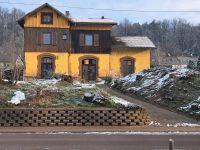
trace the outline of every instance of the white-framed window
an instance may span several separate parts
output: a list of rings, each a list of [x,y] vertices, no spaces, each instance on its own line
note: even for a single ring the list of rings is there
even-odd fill
[[[63,40],[67,40],[67,34],[63,34],[62,37]]]
[[[93,38],[92,34],[86,34],[85,37],[85,46],[93,46]]]
[[[52,41],[51,33],[43,33],[43,44],[48,45],[50,45]]]

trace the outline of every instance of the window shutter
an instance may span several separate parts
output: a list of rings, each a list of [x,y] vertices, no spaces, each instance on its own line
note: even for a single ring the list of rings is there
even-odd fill
[[[99,46],[99,34],[94,34],[94,46]]]
[[[84,34],[82,33],[81,33],[79,38],[80,46],[84,46],[85,44]]]
[[[55,32],[53,32],[53,34],[51,38],[52,38],[52,45],[57,45],[57,33]]]
[[[43,36],[39,30],[37,33],[37,44],[40,45],[42,44],[42,36]]]

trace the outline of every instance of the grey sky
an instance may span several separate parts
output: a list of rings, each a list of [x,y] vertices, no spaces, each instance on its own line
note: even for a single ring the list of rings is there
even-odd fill
[[[101,8],[118,9],[126,9],[149,10],[200,10],[200,0],[97,0],[42,0],[36,0],[32,1],[28,0],[0,0],[0,2],[22,3],[41,4],[47,2],[53,6],[57,5],[58,6],[81,7]],[[75,9],[64,7],[56,7],[56,8],[63,12],[68,9],[72,15],[72,17],[79,18],[98,18],[102,16],[103,15],[108,18],[111,18],[118,22],[122,21],[125,18],[127,18],[133,22],[140,22],[140,23],[153,21],[151,20],[155,19],[158,20],[178,18],[183,18],[190,22],[195,24],[199,24],[200,22],[200,13],[150,13],[127,12],[107,11],[87,10],[79,9]],[[39,6],[35,5],[21,5],[17,4],[13,5],[9,4],[4,4],[0,3],[0,6],[12,9],[11,8],[15,7],[21,9],[26,12],[28,12],[32,10],[37,7]]]

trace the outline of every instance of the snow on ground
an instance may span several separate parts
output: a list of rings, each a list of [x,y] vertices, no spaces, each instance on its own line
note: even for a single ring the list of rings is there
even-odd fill
[[[131,103],[123,99],[113,96],[111,96],[111,100],[115,103],[117,104],[121,104],[125,106],[132,105],[134,103]]]
[[[105,84],[105,80],[103,80],[101,81],[96,83],[97,85],[101,85]]]
[[[162,126],[161,123],[160,123],[156,121],[151,121],[149,125],[150,126]]]
[[[96,87],[95,83],[82,83],[77,80],[76,79],[73,83],[73,84],[75,87],[75,89],[81,89],[82,88],[87,89],[91,89]]]
[[[9,101],[10,103],[15,104],[19,104],[21,101],[25,100],[25,94],[24,93],[20,91],[16,91],[14,94],[14,95],[11,99],[11,101]]]
[[[178,110],[185,112],[190,112],[190,114],[200,114],[200,95],[198,98],[187,105],[183,107],[179,107]]]
[[[44,79],[37,79],[39,80],[34,80],[30,82],[32,83],[39,86],[42,85],[40,86],[45,85],[54,85],[60,81],[61,80],[53,79],[46,80]]]
[[[169,84],[172,80],[173,82],[173,77],[171,76],[179,77],[186,76],[187,74],[190,70],[186,68],[176,69],[172,69],[164,67],[156,67],[151,69],[140,71],[142,72],[135,73],[119,79],[117,80],[113,80],[111,84],[111,87],[114,87],[120,85],[124,88],[126,88],[127,85],[127,91],[131,91],[134,93],[141,92],[142,94],[140,95],[147,94],[151,97],[152,96],[158,91],[162,88]],[[136,78],[139,77],[139,80]]]
[[[132,74],[126,76],[120,79],[126,82],[135,82],[138,75],[144,76],[143,75],[145,74],[143,72],[140,72]]]
[[[186,123],[177,123],[173,124],[168,124],[165,126],[170,127],[200,127],[200,124],[196,124]],[[149,125],[150,126],[158,127],[161,126],[159,127],[164,126],[162,124],[156,121],[151,121]]]
[[[177,123],[173,125],[171,124],[167,124],[167,127],[200,127],[200,124],[196,124],[186,123]]]

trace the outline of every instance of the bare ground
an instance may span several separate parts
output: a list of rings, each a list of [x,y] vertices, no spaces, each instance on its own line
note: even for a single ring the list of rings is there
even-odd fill
[[[187,116],[183,115],[183,114],[171,111],[157,105],[154,105],[148,102],[145,102],[145,100],[141,100],[124,94],[119,91],[114,90],[110,88],[105,85],[98,85],[98,87],[104,90],[110,94],[117,97],[121,98],[125,100],[136,104],[141,106],[146,109],[146,110],[149,114],[151,118],[151,121],[154,121],[159,123],[163,126],[165,126],[168,124],[173,125],[179,123],[185,123],[196,124],[200,124],[200,122],[194,119],[190,118]]]

